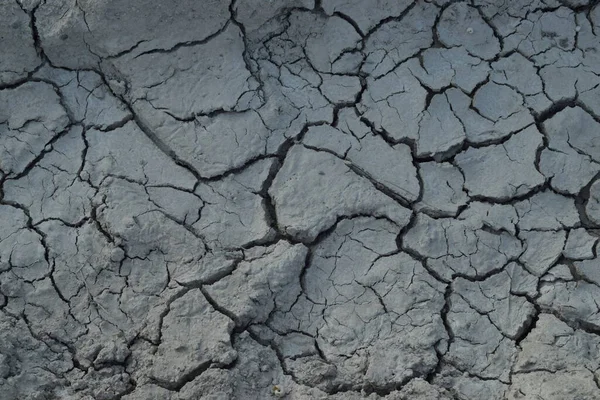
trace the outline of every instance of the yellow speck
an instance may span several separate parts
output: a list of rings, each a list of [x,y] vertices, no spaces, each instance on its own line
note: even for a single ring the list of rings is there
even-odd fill
[[[278,385],[274,385],[272,389],[272,391],[273,395],[278,396],[282,393],[281,389]]]

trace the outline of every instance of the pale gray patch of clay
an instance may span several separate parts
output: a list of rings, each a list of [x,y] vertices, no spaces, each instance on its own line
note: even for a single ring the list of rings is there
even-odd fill
[[[600,100],[600,91],[596,84],[592,89],[582,92],[579,97],[582,103],[597,117],[600,113],[600,106],[597,104]],[[598,78],[596,75],[595,83],[597,84]]]
[[[339,119],[338,118],[337,128],[347,134],[351,135],[355,137],[359,140],[364,137],[371,133],[373,133],[371,128],[364,122],[355,108],[347,108],[347,107],[340,110],[338,115]]]
[[[506,85],[499,85],[493,82],[489,82],[477,90],[473,98],[473,106],[483,118],[496,122],[503,121],[507,124],[511,123],[516,124],[522,124],[522,121],[531,121],[533,120],[530,114],[523,104],[523,98],[517,91]]]
[[[481,282],[472,282],[462,278],[458,278],[454,281],[453,288],[455,293],[483,318],[488,320],[504,335],[513,340],[523,333],[531,321],[535,313],[535,307],[526,298],[512,294],[514,290],[513,286],[516,282],[508,271],[515,268],[521,268],[514,263],[507,267],[507,270],[492,276]],[[534,289],[537,282],[534,278],[533,283]],[[528,275],[525,271],[520,273]]]
[[[62,392],[62,381],[57,379],[55,374],[65,374],[73,367],[67,348],[53,348],[35,338],[31,333],[26,323],[21,319],[2,312],[0,316],[0,327],[3,333],[3,339],[0,343],[0,349],[2,364],[0,379],[2,383],[3,396],[7,399],[24,399],[35,398],[39,393],[39,387],[43,385],[47,393],[53,393],[57,395]]]
[[[580,223],[579,214],[577,210],[573,199],[548,191],[544,191],[534,195],[527,199],[518,202],[514,205],[519,217],[518,225],[520,229],[527,230],[556,230],[574,227]]]
[[[422,378],[415,378],[410,381],[399,391],[392,393],[382,398],[396,399],[396,395],[398,400],[422,399],[441,400],[451,400],[453,395],[451,393],[436,385],[431,384]],[[337,400],[343,400],[342,398]]]
[[[263,185],[277,161],[273,159],[259,161],[237,174],[231,174],[219,181],[213,182],[201,183],[194,192],[206,203],[202,209],[198,221],[192,225],[195,232],[203,237],[207,244],[214,248],[227,249],[244,247],[256,242],[262,242],[271,238],[275,233],[269,224],[266,212],[265,200],[261,194]]]
[[[486,379],[495,379],[509,384],[510,368],[514,361],[517,351],[514,341],[503,335],[501,331],[495,326],[490,318],[485,315],[481,315],[476,308],[472,306],[458,292],[451,295],[451,306],[447,316],[448,321],[454,335],[454,339],[450,345],[445,358],[450,363],[460,370],[469,371],[474,375]],[[515,310],[511,313],[518,315],[519,311]],[[500,291],[509,289],[505,287]]]
[[[362,71],[375,78],[381,77],[391,72],[400,64],[416,54],[422,49],[429,47],[433,42],[433,28],[438,10],[435,6],[426,2],[417,2],[415,6],[400,20],[393,19],[382,24],[366,39],[364,51],[367,55],[363,66]],[[372,15],[370,11],[366,15]]]
[[[596,285],[600,285],[600,271],[598,271],[598,259],[594,257],[594,259],[579,261],[573,263],[575,273],[580,277],[584,278],[587,282],[592,283]]]
[[[577,195],[596,175],[600,170],[600,164],[595,161],[591,160],[589,156],[582,154],[571,148],[563,150],[552,150],[552,144],[542,151],[540,156],[539,169],[549,181],[552,188],[562,193]]]
[[[490,78],[493,82],[510,86],[524,96],[525,105],[538,114],[548,109],[553,104],[544,92],[544,84],[538,74],[533,62],[518,53],[514,53],[507,57],[502,58],[492,64],[492,70]]]
[[[353,76],[335,75],[321,74],[322,82],[320,88],[326,98],[332,103],[353,103],[361,89],[360,78]]]
[[[332,226],[338,218],[366,214],[382,217],[386,217],[403,227],[408,223],[410,212],[391,198],[376,189],[368,179],[356,175],[343,161],[332,155],[303,148],[302,146],[295,146],[289,152],[269,191],[275,205],[279,227],[288,234],[300,240],[313,241],[321,231]],[[336,194],[332,197],[324,196],[327,191]]]
[[[206,288],[207,292],[216,303],[234,316],[237,325],[244,327],[251,323],[258,324],[266,322],[270,315],[275,309],[284,312],[292,307],[301,292],[300,283],[300,275],[304,267],[308,249],[301,244],[293,245],[287,242],[281,241],[271,247],[257,247],[245,253],[246,260],[241,261],[230,275],[211,285]]]
[[[50,278],[39,277],[33,280],[26,280],[9,273],[2,276],[2,290],[10,300],[5,306],[4,311],[7,315],[20,316],[26,321],[31,333],[35,337],[41,336],[66,338],[62,343],[69,345],[79,340],[85,333],[85,327],[78,323],[70,314],[69,305],[60,298],[56,291]],[[91,316],[96,310],[87,310]],[[90,331],[95,331],[94,326],[90,326]],[[74,310],[75,314],[80,310]],[[100,321],[95,321],[100,325]],[[49,308],[50,303],[53,307]]]
[[[0,171],[9,176],[14,176],[20,173],[37,157],[42,153],[53,138],[66,130],[70,122],[66,111],[62,105],[59,97],[51,85],[39,82],[27,82],[13,89],[0,90]]]
[[[125,4],[113,1],[69,0],[62,2],[41,3],[36,13],[36,20],[42,46],[54,64],[74,69],[90,68],[95,65],[103,58],[118,56],[124,54],[142,54],[147,51],[160,50],[168,51],[181,44],[204,41],[221,30],[227,23],[230,16],[227,3],[216,0],[205,1],[200,8],[194,1],[183,1],[168,7],[164,5],[158,7],[145,0],[141,0]]]
[[[122,400],[169,400],[178,399],[171,391],[155,384],[140,384],[130,393],[125,394],[122,398]],[[215,377],[210,377],[213,378],[213,383],[216,385],[218,381]],[[207,375],[211,375],[210,370],[201,376]],[[200,377],[192,382],[199,381]],[[228,394],[226,391],[222,394]]]
[[[595,134],[600,126],[589,114],[579,107],[568,107],[544,122],[544,129],[548,139],[548,148],[543,150],[540,160],[540,170],[546,176],[551,178],[550,183],[552,187],[559,191],[577,195],[592,179],[600,170],[600,147]]]
[[[503,268],[512,260],[516,260],[523,250],[521,242],[514,236],[507,232],[491,232],[483,228],[488,225],[485,220],[486,216],[479,213],[466,214],[465,219],[441,218],[435,219],[423,214],[418,214],[415,223],[402,238],[402,247],[416,253],[420,256],[426,258],[428,267],[445,280],[451,280],[455,275],[474,277],[485,275]]]
[[[600,181],[596,181],[591,185],[590,190],[589,198],[586,205],[585,209],[587,217],[596,225],[600,225]]]
[[[598,45],[595,34],[595,27],[597,24],[597,19],[598,11],[596,8],[592,8],[592,10],[588,13],[580,11],[576,14],[576,37],[577,39],[576,48],[586,52],[597,48]]]
[[[46,219],[53,218],[59,219],[68,223],[75,224],[89,216],[92,207],[91,200],[94,195],[94,190],[89,184],[79,178],[78,173],[83,164],[82,155],[85,145],[80,127],[72,127],[69,132],[52,144],[52,150],[42,159],[24,176],[18,179],[8,179],[3,186],[5,200],[18,203],[27,208],[34,224]]]
[[[140,104],[138,109],[144,116],[148,116],[147,122],[158,139],[163,143],[182,160],[194,168],[202,178],[211,178],[224,174],[229,171],[243,166],[250,161],[264,155],[268,154],[267,145],[278,135],[281,139],[278,144],[284,139],[282,135],[274,134],[265,126],[260,115],[255,110],[219,114],[214,116],[199,116],[190,121],[179,121],[165,113],[154,110],[148,104]]]
[[[307,56],[302,60],[283,65],[272,71],[269,68],[269,78],[273,79],[274,89],[275,93],[282,96],[282,100],[286,101],[306,119],[305,123],[312,122],[332,122],[333,106],[324,94],[320,86],[323,82],[322,75],[316,72],[310,63],[310,59]],[[281,104],[273,103],[277,108]],[[290,132],[286,132],[286,136],[291,136]],[[278,99],[274,98],[270,101],[278,101]],[[276,120],[281,119],[277,115]],[[266,101],[268,107],[269,100]]]
[[[443,11],[439,22],[436,28],[439,39],[445,46],[450,47],[459,46],[463,47],[473,56],[488,60],[494,58],[501,50],[500,43],[494,35],[492,28],[488,25],[480,15],[476,8],[462,2],[452,4]]]
[[[598,389],[596,383],[598,366],[598,339],[595,335],[579,330],[575,330],[552,315],[544,313],[540,315],[535,328],[521,344],[522,350],[519,354],[513,370],[513,380],[507,398],[512,399],[522,398],[522,395],[543,398],[565,399],[573,397],[592,398],[596,395]]]
[[[587,270],[586,272],[592,272],[592,276],[586,275],[582,276],[587,280],[559,280],[556,282],[544,282],[540,288],[540,296],[537,301],[543,309],[547,309],[559,316],[562,319],[577,324],[584,324],[595,329],[600,326],[600,312],[594,300],[600,293],[599,280],[596,272]],[[595,278],[594,283],[587,282],[591,278]],[[577,268],[577,273],[582,273],[585,271]],[[598,262],[594,259],[594,264]]]
[[[417,179],[417,172],[412,162],[412,157],[410,149],[407,145],[399,144],[391,146],[386,143],[379,137],[371,134],[364,137],[360,142],[360,147],[351,148],[348,152],[346,158],[350,167],[357,167],[362,171],[367,173],[369,177],[388,188],[400,197],[409,201],[413,201],[417,199],[419,192],[419,183]],[[372,161],[376,158],[384,164],[376,164]],[[384,165],[388,166],[386,169]]]
[[[538,10],[557,8],[563,4],[558,0],[517,0],[506,3],[499,3],[494,0],[475,0],[474,5],[480,9],[482,14],[503,38],[514,32],[528,15],[532,12]]]
[[[85,164],[81,173],[82,178],[88,180],[96,187],[108,176],[126,177],[141,183],[152,185],[171,185],[190,189],[194,187],[196,180],[193,174],[177,164],[167,155],[157,148],[154,144],[134,122],[130,121],[122,127],[106,132],[95,129],[90,129],[84,133],[89,147],[85,159]]]
[[[67,108],[73,121],[80,123],[88,128],[93,127],[102,130],[109,130],[127,120],[132,118],[131,114],[123,102],[114,96],[104,82],[99,74],[91,71],[80,71],[76,72],[51,68],[46,65],[33,75],[42,79],[51,81],[58,86],[62,101]]]
[[[116,238],[118,243],[122,243],[129,256],[144,258],[153,252],[158,251],[166,262],[170,262],[172,276],[177,276],[177,270],[189,268],[199,261],[205,253],[205,248],[203,240],[175,218],[159,207],[150,200],[144,186],[121,179],[110,178],[105,180],[99,190],[97,199],[102,201],[97,210],[97,219],[104,230]]]
[[[430,276],[420,263],[406,254],[395,251],[395,238],[400,229],[388,220],[363,217],[341,221],[327,238],[315,247],[304,277],[303,285],[306,297],[301,297],[291,309],[275,312],[271,325],[277,332],[290,333],[298,330],[311,335],[313,331],[319,332],[316,341],[326,359],[319,358],[311,339],[293,352],[288,334],[280,339],[280,351],[290,354],[285,363],[302,382],[314,382],[324,388],[337,383],[359,388],[369,385],[383,388],[391,381],[398,382],[434,368],[437,359],[433,350],[447,339],[438,311],[443,305],[443,285]],[[332,382],[323,381],[318,375],[319,369],[331,375]],[[329,363],[338,367],[330,370]]]
[[[119,266],[123,256],[123,251],[109,242],[91,221],[78,228],[73,228],[56,221],[40,223],[39,228],[43,235],[45,245],[49,247],[48,257],[54,265],[45,278],[32,281],[14,280],[5,275],[2,279],[2,291],[19,300],[8,303],[6,311],[13,315],[23,315],[32,335],[37,338],[43,337],[47,345],[55,351],[59,348],[69,349],[69,361],[78,363],[83,369],[62,375],[60,386],[66,385],[79,388],[81,396],[94,393],[104,393],[113,397],[130,390],[131,385],[122,365],[128,354],[126,341],[134,338],[142,322],[137,319],[138,314],[132,313],[127,318],[120,308],[120,293],[126,285],[124,277],[119,275]],[[59,343],[50,338],[61,338]]]
[[[545,274],[558,260],[562,254],[566,239],[566,234],[564,230],[556,231],[528,231],[524,230],[519,233],[519,238],[523,240],[525,248],[524,252],[519,259],[528,271],[539,277]]]
[[[43,277],[47,274],[50,267],[44,257],[43,237],[38,233],[28,228],[28,219],[26,214],[20,209],[12,206],[4,205],[0,205],[0,218],[3,228],[0,237],[0,272],[10,271],[18,277],[24,279],[39,279]]]
[[[419,125],[418,138],[416,142],[416,155],[420,157],[432,156],[435,158],[443,158],[447,152],[461,148],[466,136],[464,126],[460,120],[455,115],[451,109],[448,99],[444,93],[433,96],[429,105],[425,111]]]
[[[416,78],[423,84],[432,90],[438,91],[445,87],[452,85],[457,87],[467,92],[472,92],[479,83],[483,82],[487,78],[490,71],[490,67],[489,63],[471,55],[462,47],[453,47],[449,48],[429,48],[423,51],[420,59],[413,58],[407,62],[407,66]]]
[[[298,42],[299,50],[305,54],[312,67],[318,72],[329,73],[348,73],[358,67],[358,53],[353,51],[359,49],[361,37],[351,24],[338,16],[326,17],[303,11],[294,11],[289,18],[289,27],[286,32],[292,40]],[[281,48],[277,50],[281,52]]]
[[[96,342],[93,346],[99,350],[113,341],[115,335],[123,335],[126,331],[130,340],[138,331],[143,321],[138,319],[133,315],[127,317],[119,307],[121,294],[126,285],[125,278],[119,275],[119,266],[125,257],[123,250],[112,243],[99,231],[93,222],[88,222],[77,228],[72,228],[57,221],[49,221],[41,224],[49,249],[49,256],[54,262],[52,277],[56,284],[54,298],[60,296],[70,303],[64,305],[70,312],[63,311],[59,307],[53,314],[54,324],[46,326],[48,332],[62,336],[66,330],[80,333],[64,340],[73,341],[80,352],[78,359],[82,364],[91,364],[95,359],[93,347],[89,358],[84,349],[88,340]],[[43,318],[38,316],[32,320],[43,327]],[[33,292],[31,297],[42,296]]]
[[[530,112],[522,104],[522,100],[516,92],[508,87],[488,83],[476,92],[477,101],[473,100],[461,91],[454,88],[449,89],[445,92],[452,109],[455,114],[464,126],[467,140],[472,143],[482,143],[500,139],[519,131],[535,122]],[[479,107],[484,110],[491,111],[492,115],[500,115],[506,117],[495,120],[479,111]],[[502,104],[497,104],[498,100],[502,100]]]
[[[519,53],[514,53],[509,56],[501,58],[491,64],[492,70],[490,79],[499,84],[505,84],[517,89],[522,94],[528,96],[535,95],[543,91],[543,83],[541,79],[537,74],[534,64],[529,60]]]
[[[224,366],[232,363],[237,357],[237,352],[231,346],[230,337],[234,324],[229,318],[214,310],[198,289],[193,289],[171,302],[162,322],[162,339],[154,354],[148,354],[149,362],[149,375],[158,382],[167,385],[175,385],[184,379],[196,369],[207,365]],[[198,332],[190,338],[189,332]]]
[[[423,195],[421,201],[415,204],[415,210],[423,212],[435,216],[456,216],[460,208],[466,204],[468,200],[467,194],[463,191],[464,179],[460,171],[454,165],[447,163],[428,162],[419,164],[419,171],[423,185]]]
[[[600,81],[600,77],[597,74],[597,61],[593,58],[589,59],[585,57],[583,52],[579,50],[575,50],[571,52],[564,52],[557,48],[550,48],[550,49],[534,57],[534,62],[540,67],[539,74],[543,81],[545,86],[544,90],[550,100],[555,102],[560,101],[568,101],[577,97],[590,108],[597,109],[594,99],[597,92],[594,90]]]
[[[336,13],[341,13],[351,18],[357,25],[363,34],[367,33],[383,20],[387,18],[400,16],[406,9],[413,4],[407,0],[396,1],[390,0],[377,0],[372,2],[366,3],[360,0],[352,0],[348,1],[340,0],[325,0],[322,4],[323,9],[328,15],[332,15]]]
[[[197,265],[194,265],[189,268],[181,268],[176,275],[172,277],[174,281],[183,286],[191,286],[201,284],[208,284],[216,281],[232,272],[243,258],[243,250],[224,250],[222,251],[213,249],[210,253],[205,254],[199,261]]]
[[[308,148],[330,152],[341,158],[345,158],[350,150],[351,149],[356,147],[360,153],[362,149],[360,140],[367,136],[366,135],[361,138],[358,138],[339,129],[326,125],[310,126],[303,138],[302,143]]]
[[[517,225],[519,218],[515,209],[511,204],[493,204],[473,201],[468,204],[470,205],[460,215],[460,219],[465,220],[481,220],[482,225],[498,232],[505,231],[515,236],[517,232]]]
[[[0,52],[3,56],[0,61],[0,86],[12,84],[27,77],[28,74],[37,68],[41,61],[38,56],[34,43],[34,38],[30,23],[30,17],[19,5],[18,1],[4,1],[0,6],[0,36],[2,40],[0,44]]]
[[[565,7],[561,7],[555,10],[547,12],[541,11],[536,11],[528,14],[527,18],[522,21],[511,34],[504,38],[504,51],[508,52],[513,50],[517,50],[522,54],[528,57],[541,53],[552,47],[557,47],[565,51],[569,51],[574,49],[575,41],[575,16],[572,10]]]
[[[229,111],[234,110],[246,110],[248,106],[242,97],[244,93],[257,90],[258,84],[247,69],[243,58],[244,44],[240,30],[234,25],[230,25],[210,41],[195,45],[179,47],[168,53],[151,53],[135,56],[131,54],[106,62],[109,70],[113,69],[128,82],[127,96],[136,110],[136,101],[147,102],[153,108],[167,112],[180,119],[185,119],[219,110]],[[212,57],[205,56],[212,53]],[[152,120],[147,116],[145,120]]]
[[[191,382],[186,384],[179,393],[174,393],[176,400],[192,400],[201,398],[214,399],[239,398],[249,399],[274,398],[286,396],[293,398],[304,398],[299,394],[308,389],[296,384],[291,376],[287,375],[282,369],[276,354],[269,346],[262,345],[254,340],[246,332],[236,337],[234,345],[238,355],[235,365],[230,369],[210,369]],[[316,390],[314,395],[323,394]]]
[[[236,13],[236,20],[243,25],[247,33],[262,32],[259,30],[274,19],[280,17],[289,9],[293,7],[303,7],[309,9],[313,7],[314,2],[310,0],[288,0],[272,2],[267,5],[261,0],[239,0],[234,3],[234,9]]]
[[[504,400],[508,385],[497,380],[489,379],[482,379],[462,372],[450,365],[443,365],[439,374],[435,376],[434,383],[443,387],[450,388],[454,392],[458,394],[459,398],[471,399],[484,398],[491,400]]]
[[[416,78],[405,68],[401,67],[380,78],[367,77],[367,89],[363,94],[361,102],[356,106],[360,113],[378,129],[385,130],[394,140],[411,139],[417,139],[419,132],[419,124],[426,106],[427,93]]]
[[[595,257],[595,251],[594,249],[598,241],[598,238],[589,234],[586,229],[582,228],[570,229],[567,240],[562,254],[567,258],[575,260],[591,259]]]
[[[329,18],[324,15],[320,15],[302,10],[293,10],[288,19],[289,23],[280,34],[268,37],[264,42],[264,48],[258,48],[259,58],[279,66],[285,65],[292,66],[300,59],[305,59],[308,63],[313,72],[347,74],[356,74],[362,62],[363,56],[360,52],[361,42],[361,37],[351,24],[342,18],[335,16]]]
[[[358,138],[349,130],[348,126],[362,124],[355,115],[343,113],[340,119],[348,124],[342,131],[329,126],[317,126],[309,128],[302,142],[309,148],[326,150],[345,160],[346,164],[352,168],[357,168],[360,172],[365,174],[406,201],[413,201],[418,198],[420,189],[416,169],[412,163],[411,149],[405,144],[389,145],[379,136],[369,132]]]
[[[163,210],[167,214],[182,224],[188,225],[192,225],[200,219],[201,209],[205,206],[205,202],[200,197],[195,194],[180,190],[172,187],[161,186],[155,187],[146,187],[145,189],[148,195],[148,199],[159,208]]]
[[[284,140],[294,138],[309,124],[333,123],[334,106],[324,95],[321,89],[324,77],[314,70],[302,46],[298,41],[307,32],[286,31],[279,36],[275,36],[267,40],[257,51],[259,59],[257,62],[260,67],[260,75],[263,85],[263,90],[258,93],[270,93],[264,98],[253,95],[260,105],[256,110],[260,116],[263,123],[271,133],[265,145],[267,152],[278,152]],[[263,59],[267,53],[269,59]],[[348,66],[351,70],[355,67]]]
[[[565,264],[558,263],[548,271],[546,275],[543,276],[540,280],[543,282],[568,281],[573,280],[573,275],[569,266]]]
[[[470,148],[455,157],[455,162],[465,176],[465,188],[470,196],[477,196],[499,200],[506,200],[512,197],[524,195],[541,186],[545,181],[544,176],[536,170],[535,165],[537,151],[543,144],[542,136],[534,125],[516,134],[504,143],[478,148]]]
[[[382,399],[399,400],[425,399],[430,400],[450,400],[451,398],[447,391],[435,385],[430,384],[421,378],[415,378],[399,390],[394,391],[387,395],[381,396],[374,393],[368,394],[350,391],[345,393],[329,394],[318,389],[306,386],[296,382],[294,378],[286,371],[281,366],[276,352],[266,344],[257,342],[252,336],[246,332],[236,335],[234,346],[238,354],[235,364],[230,368],[210,368],[195,379],[187,383],[178,391],[169,391],[151,383],[140,385],[130,394],[124,395],[123,400],[194,400],[199,398],[222,399],[241,398],[251,400],[259,400],[267,398],[279,398],[283,397],[298,400],[322,399],[341,400],[378,400]]]
[[[144,259],[128,258],[121,263],[120,274],[126,276],[129,287],[124,290],[123,295],[128,304],[124,308],[132,318],[138,317],[142,322],[144,319],[144,311],[148,312],[148,305],[154,303],[153,297],[158,297],[166,290],[169,283],[169,270],[168,266],[157,252],[152,252]]]

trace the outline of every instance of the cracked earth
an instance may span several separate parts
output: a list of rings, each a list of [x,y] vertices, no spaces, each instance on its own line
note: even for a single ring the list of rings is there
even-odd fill
[[[595,0],[309,0],[184,0],[175,2],[142,0],[0,0],[0,399],[9,400],[379,399],[384,400],[591,400],[600,398],[600,260],[597,249],[600,232],[600,5]]]

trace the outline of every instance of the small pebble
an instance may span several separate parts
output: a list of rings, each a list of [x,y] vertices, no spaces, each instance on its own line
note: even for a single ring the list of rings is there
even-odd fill
[[[581,28],[580,26],[576,26],[575,28],[576,32],[578,32],[582,29]]]
[[[472,27],[468,27],[466,31],[468,34],[472,34],[474,31]]]
[[[272,394],[275,396],[280,396],[282,395],[282,391],[280,387],[276,385],[274,385],[272,389]]]

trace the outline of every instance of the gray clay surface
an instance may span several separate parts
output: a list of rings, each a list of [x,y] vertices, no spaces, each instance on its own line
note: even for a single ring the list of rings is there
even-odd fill
[[[600,400],[600,4],[593,0],[179,0],[0,0],[0,400],[310,400]]]

